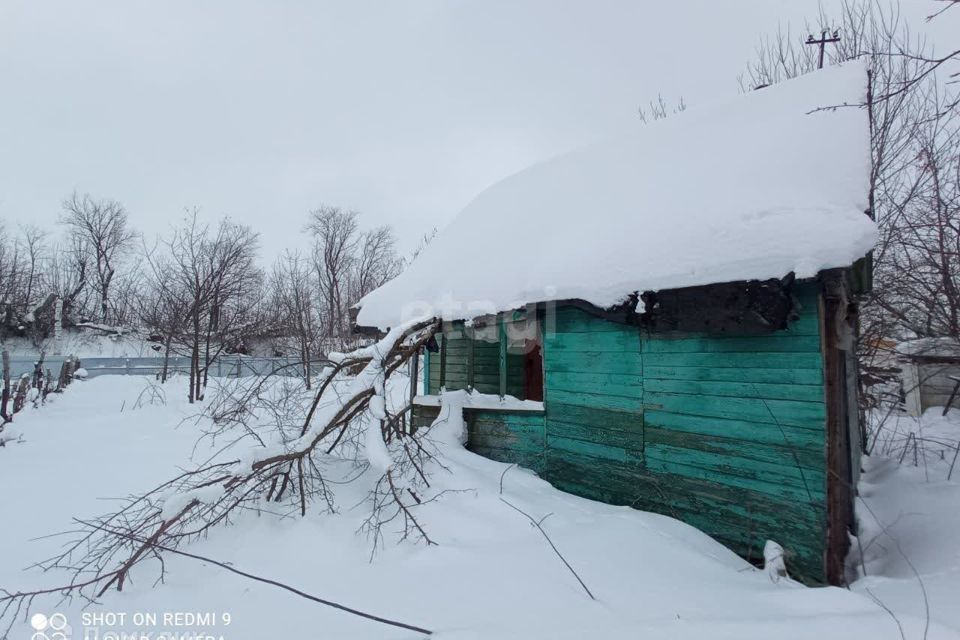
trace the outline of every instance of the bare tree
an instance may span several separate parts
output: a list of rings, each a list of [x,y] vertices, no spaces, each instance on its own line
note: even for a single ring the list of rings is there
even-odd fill
[[[385,225],[361,232],[356,211],[325,206],[312,212],[307,227],[314,237],[312,259],[317,288],[324,305],[323,318],[327,338],[333,339],[337,349],[341,348],[349,332],[349,308],[368,293],[398,275],[406,263],[396,252],[396,241],[392,228]]]
[[[335,207],[324,206],[311,212],[308,228],[314,237],[313,262],[320,293],[325,305],[328,338],[344,338],[347,327],[344,317],[345,302],[347,297],[350,270],[353,268],[358,241],[358,212]]]
[[[403,260],[396,254],[395,247],[396,243],[392,228],[388,226],[381,226],[361,234],[358,251],[352,276],[351,291],[349,303],[353,304],[372,291],[398,275],[403,268]]]
[[[165,383],[169,375],[169,362],[175,346],[174,340],[181,337],[184,333],[185,322],[191,310],[187,289],[176,282],[171,281],[167,275],[173,270],[173,262],[167,255],[163,255],[155,248],[149,249],[145,247],[143,254],[148,267],[145,282],[145,290],[138,298],[138,317],[141,324],[151,332],[151,339],[160,341],[163,358],[160,375],[160,382]]]
[[[211,365],[222,352],[242,350],[244,335],[251,329],[249,312],[261,294],[262,275],[256,264],[258,236],[248,227],[223,218],[214,230],[199,221],[198,210],[193,210],[162,244],[165,251],[159,255],[150,254],[151,279],[155,288],[152,307],[142,316],[155,322],[154,328],[164,332],[168,353],[172,344],[183,348],[190,357],[190,381],[188,399],[191,403],[203,399]]]
[[[13,335],[28,337],[39,347],[53,331],[53,312],[57,298],[52,288],[49,270],[50,255],[46,231],[33,225],[22,225],[15,235],[10,235],[0,226],[0,339]]]
[[[311,364],[318,355],[318,348],[323,329],[316,302],[317,298],[316,288],[312,284],[310,263],[299,253],[288,251],[275,262],[271,278],[270,287],[272,294],[273,311],[277,316],[275,324],[282,335],[293,340],[298,356],[307,390],[312,388]]]
[[[822,11],[801,33],[782,30],[760,42],[756,57],[739,80],[745,92],[817,69],[819,49],[806,43],[806,34],[839,31],[840,41],[826,50],[829,65],[858,58],[867,60],[870,75],[866,103],[873,159],[869,188],[869,212],[880,228],[880,240],[872,255],[873,287],[861,306],[858,347],[862,362],[869,371],[875,361],[882,361],[890,338],[933,335],[954,335],[953,311],[956,287],[956,251],[951,242],[957,214],[951,191],[956,169],[956,100],[944,91],[935,71],[957,54],[936,57],[924,39],[915,35],[899,14],[898,7],[873,0],[844,0],[835,16]]]
[[[81,240],[71,234],[64,242],[54,246],[51,252],[49,267],[49,275],[51,287],[62,302],[62,322],[66,324],[75,324],[82,321],[81,314],[86,307],[86,300],[83,296],[89,291],[87,285],[89,257]]]
[[[22,265],[21,244],[0,224],[0,305],[2,305],[2,317],[0,317],[0,340],[18,327],[20,318],[25,308]]]
[[[111,287],[118,268],[132,246],[136,235],[128,226],[127,212],[119,202],[107,199],[94,199],[88,194],[81,196],[75,193],[63,202],[63,213],[61,221],[74,237],[75,246],[82,247],[88,254],[94,271],[95,283],[99,299],[99,320],[106,324],[110,323],[110,301]]]
[[[889,319],[886,326],[892,326],[891,335],[930,337],[950,336],[960,340],[960,150],[960,120],[935,114],[919,123],[916,131],[913,161],[908,167],[911,178],[909,196],[893,202],[883,227],[879,253],[882,259],[877,261],[877,285],[870,301],[879,308],[878,320]]]
[[[43,264],[47,232],[35,225],[23,225],[21,229],[25,258],[25,269],[24,280],[25,292],[24,296],[27,305],[32,305],[37,301],[38,291],[43,289],[44,283],[44,268]]]
[[[394,233],[390,226],[361,230],[356,212],[327,206],[312,212],[308,226],[315,243],[308,257],[285,258],[277,266],[270,290],[264,289],[263,273],[252,266],[256,235],[250,229],[224,221],[217,227],[206,227],[192,211],[187,222],[152,249],[142,244],[142,254],[135,256],[135,234],[129,229],[126,211],[118,202],[74,194],[63,202],[62,235],[49,243],[47,230],[27,225],[11,232],[0,223],[0,340],[8,336],[29,337],[38,346],[65,327],[110,332],[149,330],[168,361],[171,355],[189,355],[194,363],[190,396],[198,400],[210,374],[209,365],[220,352],[245,352],[250,337],[292,339],[306,370],[310,361],[327,351],[346,349],[363,341],[350,335],[349,309],[362,297],[398,274],[409,261],[397,256]],[[283,316],[268,308],[268,301],[287,310]],[[428,233],[420,248],[432,237]]]

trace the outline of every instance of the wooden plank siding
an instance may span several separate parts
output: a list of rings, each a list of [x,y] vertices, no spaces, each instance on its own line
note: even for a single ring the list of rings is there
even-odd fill
[[[643,387],[640,335],[636,327],[610,323],[571,307],[559,307],[554,318],[547,318],[544,324],[543,348],[547,444],[543,477],[558,487],[575,494],[611,503],[647,507],[636,503],[644,494],[636,489],[642,485],[636,479],[644,473],[644,444]]]
[[[818,284],[810,282],[796,286],[801,315],[785,331],[746,337],[646,333],[637,327],[608,322],[574,307],[561,307],[543,322],[544,414],[468,411],[469,448],[484,456],[529,467],[559,488],[581,496],[670,515],[694,525],[750,560],[760,561],[765,540],[774,539],[788,549],[791,573],[806,582],[823,583],[826,545],[826,414]],[[446,365],[447,389],[466,383],[466,346],[449,340]],[[495,362],[478,343],[474,348],[475,387],[489,394],[487,362]],[[437,357],[430,359],[430,391],[435,394],[439,384]],[[509,382],[522,388],[522,379]]]
[[[544,416],[540,414],[507,413],[496,411],[471,411],[467,411],[468,439],[468,448],[476,453],[495,460],[519,464],[542,474],[544,470],[544,461],[546,446],[546,435],[544,425]]]
[[[793,554],[789,563],[794,574],[811,582],[822,582],[826,532],[825,408],[817,284],[809,283],[797,288],[800,314],[788,330],[760,336],[740,337],[644,335],[641,340],[644,385],[646,471],[660,473],[665,483],[704,495],[713,509],[709,517],[690,509],[690,502],[674,507],[681,519],[697,526],[751,560],[761,560],[763,544],[767,538],[780,542]],[[741,496],[735,506],[729,503],[730,494]]]

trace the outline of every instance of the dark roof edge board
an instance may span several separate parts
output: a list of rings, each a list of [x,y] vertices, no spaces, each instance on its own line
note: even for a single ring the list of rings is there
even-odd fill
[[[692,332],[743,334],[785,329],[797,315],[798,304],[793,295],[796,278],[792,272],[781,279],[737,281],[629,294],[622,303],[604,309],[582,299],[567,299],[533,302],[517,308],[512,311],[534,310],[542,316],[559,307],[574,307],[594,316],[619,324],[634,325],[650,331],[687,333]],[[383,335],[377,328],[356,325],[357,308],[351,311],[351,325],[355,334],[369,336]],[[488,325],[496,321],[496,315],[485,315],[473,319],[472,324],[476,326]],[[637,313],[642,300],[644,309]]]

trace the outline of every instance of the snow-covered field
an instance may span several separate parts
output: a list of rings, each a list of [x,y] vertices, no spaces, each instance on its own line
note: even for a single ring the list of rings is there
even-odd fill
[[[441,448],[448,471],[434,469],[435,488],[456,490],[421,508],[420,516],[436,547],[388,539],[371,559],[371,541],[356,532],[370,510],[363,498],[373,479],[334,485],[341,511],[335,515],[310,514],[305,518],[249,513],[185,549],[343,604],[433,630],[436,638],[571,638],[799,638],[894,639],[902,637],[896,620],[883,607],[893,610],[906,638],[960,638],[960,484],[882,459],[869,460],[862,488],[864,500],[883,525],[867,522],[863,542],[868,576],[849,589],[809,589],[784,580],[776,583],[698,531],[667,517],[587,501],[558,491],[526,471],[513,468],[503,476],[503,498],[537,518],[598,600],[592,601],[528,520],[500,499],[501,476],[507,467],[451,445]],[[71,528],[71,519],[111,511],[111,500],[150,488],[211,453],[209,441],[194,447],[201,428],[184,397],[182,380],[167,383],[165,404],[149,404],[145,378],[106,377],[78,383],[49,405],[17,416],[24,441],[0,448],[0,587],[13,591],[60,583],[62,577],[23,568],[54,553],[61,540],[44,536]],[[233,640],[272,638],[419,638],[420,634],[367,621],[189,558],[166,557],[166,581],[154,586],[155,574],[145,566],[133,574],[134,584],[121,593],[110,592],[86,613],[125,613],[125,624],[84,626],[80,602],[37,601],[36,611],[65,613],[75,638],[109,638],[108,632],[201,634]],[[163,613],[215,613],[216,622],[174,627],[163,625]],[[11,639],[32,637],[28,622],[17,621]],[[134,613],[159,615],[157,625],[136,625]],[[345,460],[334,473],[346,479],[359,471]],[[918,573],[927,592],[930,614],[928,633],[924,603]]]

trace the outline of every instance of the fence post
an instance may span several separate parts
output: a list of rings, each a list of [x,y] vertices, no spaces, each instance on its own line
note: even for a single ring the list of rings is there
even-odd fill
[[[413,400],[417,396],[419,376],[419,362],[420,356],[419,350],[410,358],[409,365],[410,389],[410,403],[413,404]]]
[[[11,390],[10,387],[10,357],[7,349],[3,349],[2,354],[2,381],[0,381],[0,385],[2,385],[2,390],[0,390],[0,417],[5,422],[9,421],[8,418],[7,407],[10,397]]]

